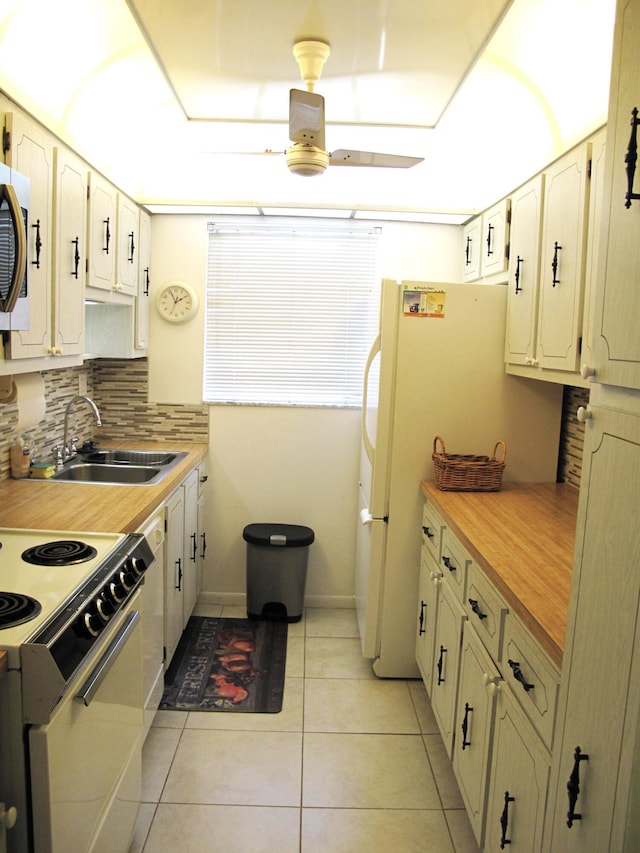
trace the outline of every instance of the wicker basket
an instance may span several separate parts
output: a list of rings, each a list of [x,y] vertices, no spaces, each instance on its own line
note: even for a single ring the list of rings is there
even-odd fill
[[[496,442],[492,457],[471,455],[447,454],[443,438],[436,435],[434,442],[433,459],[436,485],[440,490],[463,491],[493,491],[500,490],[502,483],[502,476],[506,461],[506,446],[504,441]],[[498,452],[501,447],[501,458],[496,458]],[[437,448],[440,443],[441,450]]]

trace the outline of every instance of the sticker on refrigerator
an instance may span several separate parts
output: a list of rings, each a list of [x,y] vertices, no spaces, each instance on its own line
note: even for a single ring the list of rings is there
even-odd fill
[[[414,286],[405,286],[403,294],[403,316],[438,318],[444,318],[445,314],[446,296],[445,291],[435,289],[426,287],[422,288],[417,288]]]

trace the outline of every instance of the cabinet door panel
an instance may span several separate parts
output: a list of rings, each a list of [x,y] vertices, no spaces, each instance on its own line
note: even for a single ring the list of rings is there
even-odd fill
[[[429,554],[426,550],[427,546],[423,545],[419,581],[416,645],[416,660],[428,694],[431,695],[432,689],[433,658],[438,601],[437,588],[432,576],[435,567]]]
[[[581,329],[588,194],[588,147],[585,143],[564,157],[546,171],[543,237],[541,261],[540,290],[539,361],[541,367],[574,371],[578,368]]]
[[[549,757],[536,734],[504,683],[498,691],[491,766],[490,785],[484,846],[485,853],[496,853],[507,848],[512,853],[540,853],[549,773]],[[598,848],[583,847],[584,851]]]
[[[532,364],[535,353],[537,324],[538,289],[544,176],[540,175],[512,196],[511,238],[507,326],[505,353],[505,362],[513,364]]]
[[[84,304],[86,247],[87,168],[81,161],[64,149],[58,149],[56,153],[56,243],[57,247],[55,269],[54,306],[55,345],[65,355],[82,354],[84,350]]]
[[[596,381],[640,390],[640,338],[636,321],[640,314],[640,290],[637,283],[637,272],[640,267],[640,200],[631,200],[628,207],[625,199],[628,188],[625,158],[630,141],[632,110],[640,107],[640,54],[637,47],[640,37],[640,4],[635,0],[620,0],[617,11],[608,126],[607,183],[610,187],[605,209],[608,222],[603,250],[605,258],[598,275],[596,318],[594,329],[596,352]],[[640,169],[635,174],[634,193],[640,193]]]
[[[455,734],[454,726],[458,684],[462,626],[465,619],[464,612],[448,585],[441,583],[439,587],[438,615],[435,642],[431,701],[433,710],[438,723],[445,747],[451,759]]]
[[[114,188],[95,173],[90,173],[89,228],[89,274],[87,284],[102,289],[111,291],[115,287],[116,227],[116,193]]]
[[[482,846],[494,705],[493,688],[487,689],[487,682],[494,685],[500,678],[500,674],[469,623],[464,624],[456,721],[456,741],[454,751],[453,766],[477,842]]]
[[[482,217],[478,216],[466,225],[463,233],[464,245],[463,278],[466,281],[472,281],[476,279],[480,276],[480,269],[482,246]]]
[[[622,841],[633,773],[633,750],[640,708],[638,617],[640,590],[638,555],[640,548],[640,504],[636,498],[640,479],[640,418],[610,410],[594,408],[587,426],[582,481],[583,494],[578,517],[576,551],[560,699],[559,730],[554,767],[554,816],[551,849],[568,853],[590,850],[605,851],[623,850]],[[568,796],[566,787],[574,765],[575,748],[590,756],[579,764],[580,791],[575,810],[583,816],[567,827]]]

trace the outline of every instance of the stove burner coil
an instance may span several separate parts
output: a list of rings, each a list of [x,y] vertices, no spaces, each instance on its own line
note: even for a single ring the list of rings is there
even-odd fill
[[[67,566],[85,562],[97,556],[97,550],[91,546],[82,542],[74,540],[60,540],[39,544],[27,549],[22,554],[22,560],[35,565],[50,566]]]
[[[0,592],[0,628],[12,627],[23,623],[29,621],[37,616],[41,610],[41,606],[40,602],[28,596],[16,593],[6,592]]]

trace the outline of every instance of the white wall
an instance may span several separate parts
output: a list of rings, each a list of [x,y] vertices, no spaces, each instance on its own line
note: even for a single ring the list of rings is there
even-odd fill
[[[241,537],[244,526],[258,521],[303,524],[313,528],[317,538],[310,551],[307,598],[316,604],[353,605],[353,566],[357,512],[360,412],[355,410],[238,406],[211,406],[207,523],[209,551],[202,593],[210,600],[241,602],[245,586],[245,544]],[[201,294],[201,309],[196,319],[183,326],[173,327],[159,319],[153,310],[150,322],[149,375],[151,402],[201,403],[207,237],[207,217],[164,215],[152,217],[151,299],[168,280],[188,280]],[[463,231],[458,227],[382,222],[382,277],[452,282],[460,279]]]

